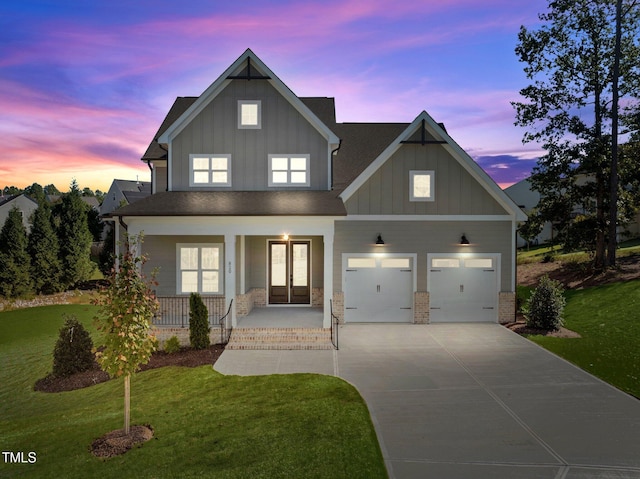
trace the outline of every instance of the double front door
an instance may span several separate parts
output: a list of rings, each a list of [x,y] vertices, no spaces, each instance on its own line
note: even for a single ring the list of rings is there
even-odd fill
[[[269,241],[269,254],[269,304],[310,304],[311,295],[310,278],[310,241],[294,240]]]

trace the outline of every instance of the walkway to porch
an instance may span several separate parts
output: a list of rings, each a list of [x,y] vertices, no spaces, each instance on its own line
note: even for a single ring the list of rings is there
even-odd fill
[[[244,317],[238,318],[237,326],[233,330],[229,342],[225,348],[229,349],[304,350],[333,349],[330,330],[322,328],[323,322],[323,309],[307,307],[264,307],[253,309],[250,314]]]

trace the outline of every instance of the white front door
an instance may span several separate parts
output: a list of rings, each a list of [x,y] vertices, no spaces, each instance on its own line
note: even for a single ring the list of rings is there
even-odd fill
[[[370,256],[349,256],[345,258],[344,279],[344,286],[345,322],[413,322],[414,258],[410,257],[395,257],[382,258]]]
[[[437,255],[428,255],[428,274],[427,278],[430,307],[430,322],[496,322],[498,317],[497,304],[498,294],[499,262],[500,254],[463,254]]]

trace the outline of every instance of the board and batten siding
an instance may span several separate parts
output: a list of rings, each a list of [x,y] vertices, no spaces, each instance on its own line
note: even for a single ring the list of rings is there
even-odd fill
[[[512,251],[512,221],[353,221],[345,220],[335,222],[333,278],[334,291],[342,291],[342,253],[375,253],[384,255],[386,253],[417,253],[417,291],[427,291],[427,253],[501,253],[501,291],[511,291]],[[459,242],[463,232],[470,241],[470,246],[461,246]],[[379,233],[386,244],[381,247],[375,245]]]
[[[154,165],[155,179],[154,177],[155,184],[153,185],[154,189],[154,193],[158,193],[167,191],[168,186],[167,179],[167,167],[163,166],[159,167]]]
[[[405,144],[380,167],[345,203],[348,214],[364,215],[369,214],[409,214],[446,215],[501,215],[508,214],[505,210],[446,150],[442,145],[417,145]],[[413,170],[429,170],[435,172],[435,201],[417,201],[413,202],[409,200],[409,173]]]
[[[176,245],[179,243],[219,243],[224,244],[224,236],[205,236],[193,235],[189,236],[163,235],[150,235],[144,237],[142,249],[148,260],[144,267],[144,272],[149,278],[155,267],[157,271],[156,279],[158,283],[156,290],[158,296],[172,296],[176,295]],[[220,280],[224,282],[224,258],[221,258],[221,271]]]
[[[328,170],[329,150],[328,141],[282,96],[266,81],[233,80],[225,89],[208,104],[192,122],[183,129],[171,144],[171,189],[175,191],[198,190],[234,190],[239,191],[274,190],[268,186],[268,154],[310,154],[310,185],[309,190],[328,190]],[[231,154],[231,187],[189,187],[189,154]],[[238,129],[238,100],[261,100],[261,129]]]

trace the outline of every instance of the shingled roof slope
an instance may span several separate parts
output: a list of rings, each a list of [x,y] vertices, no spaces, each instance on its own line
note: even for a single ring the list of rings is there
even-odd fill
[[[159,145],[156,139],[170,127],[192,104],[196,101],[198,97],[177,97],[161,125],[147,149],[142,158],[143,161],[163,160],[167,160],[167,151]]]
[[[346,215],[346,210],[342,201],[334,191],[288,191],[185,191],[163,192],[152,195],[118,209],[111,214],[118,216],[342,216]]]

